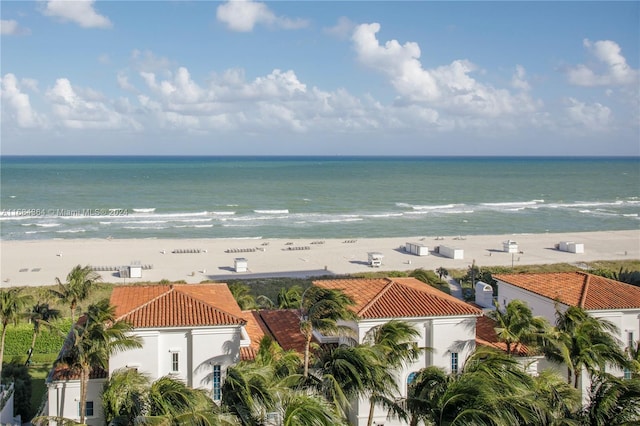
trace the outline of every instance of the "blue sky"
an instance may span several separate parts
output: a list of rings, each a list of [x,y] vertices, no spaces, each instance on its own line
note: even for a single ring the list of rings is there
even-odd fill
[[[246,1],[1,1],[1,154],[10,154],[359,155],[640,155],[640,2],[576,2],[286,1],[268,2]]]

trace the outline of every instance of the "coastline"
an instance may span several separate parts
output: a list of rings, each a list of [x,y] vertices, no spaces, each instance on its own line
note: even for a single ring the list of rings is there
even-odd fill
[[[534,264],[568,263],[575,264],[599,260],[625,260],[640,259],[640,230],[530,234],[448,236],[412,236],[406,237],[343,239],[283,239],[273,238],[253,239],[231,238],[209,239],[65,239],[0,241],[0,282],[3,287],[54,285],[56,277],[64,281],[68,272],[77,264],[108,268],[138,264],[151,268],[142,270],[142,278],[121,278],[117,271],[99,271],[104,282],[122,283],[143,282],[157,282],[163,279],[196,283],[207,280],[221,281],[257,277],[307,277],[358,273],[376,270],[413,270],[419,268],[434,270],[439,267],[450,269],[464,269],[474,262],[480,266],[504,266]],[[451,259],[434,252],[435,246],[446,246],[463,250],[463,259]],[[554,247],[562,241],[570,241],[584,245],[584,253],[561,252]],[[407,242],[428,246],[429,255],[419,256],[404,251]],[[381,268],[373,268],[368,265],[368,252],[378,252],[383,255]],[[503,252],[503,242],[507,240],[515,240],[518,245],[518,253]],[[236,258],[246,258],[248,268],[247,272],[235,272],[234,263]]]

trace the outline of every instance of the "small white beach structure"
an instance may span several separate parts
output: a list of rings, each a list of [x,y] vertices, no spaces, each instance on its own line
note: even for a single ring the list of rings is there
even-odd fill
[[[248,260],[245,258],[235,258],[234,262],[234,266],[235,272],[247,272],[248,268]]]
[[[464,257],[464,253],[463,249],[441,245],[439,247],[438,253],[445,257],[447,257],[453,259],[463,259]]]
[[[494,308],[493,290],[492,286],[486,283],[481,281],[477,281],[475,285],[475,303],[483,308]]]
[[[133,263],[128,267],[129,271],[129,277],[132,278],[142,278],[142,265],[139,263]]]
[[[382,258],[384,257],[382,253],[376,252],[369,252],[368,255],[368,262],[369,266],[374,267],[380,267],[382,264]]]
[[[429,252],[428,246],[424,245],[425,244],[407,242],[405,245],[405,251],[412,254],[419,256],[426,256],[430,253]]]
[[[576,243],[572,241],[561,241],[557,246],[560,251],[562,251],[579,254],[584,253],[584,244],[580,243]]]
[[[503,251],[507,253],[518,253],[519,251],[517,242],[512,240],[507,240],[503,242]]]

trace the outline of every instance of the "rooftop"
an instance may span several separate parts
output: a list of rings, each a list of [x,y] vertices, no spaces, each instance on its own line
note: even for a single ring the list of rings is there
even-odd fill
[[[438,316],[481,315],[481,310],[414,278],[380,278],[378,279],[346,279],[314,281],[314,285],[329,289],[339,289],[354,300],[355,304],[353,309],[361,319],[389,318],[427,317]]]
[[[178,284],[168,285],[134,286],[119,286],[114,288],[111,298],[111,304],[116,307],[116,319],[128,321],[136,328],[212,326],[233,325],[244,325],[246,321],[243,317],[242,313],[226,284],[202,284],[198,285]]]
[[[576,306],[588,310],[629,309],[640,308],[640,288],[611,279],[583,272],[578,271],[574,272],[526,274],[496,274],[492,278],[559,302],[568,306]]]

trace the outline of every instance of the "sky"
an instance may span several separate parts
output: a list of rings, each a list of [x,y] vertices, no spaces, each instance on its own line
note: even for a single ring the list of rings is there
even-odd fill
[[[377,155],[640,156],[640,1],[495,1],[187,1],[2,0],[0,5],[1,155]]]

